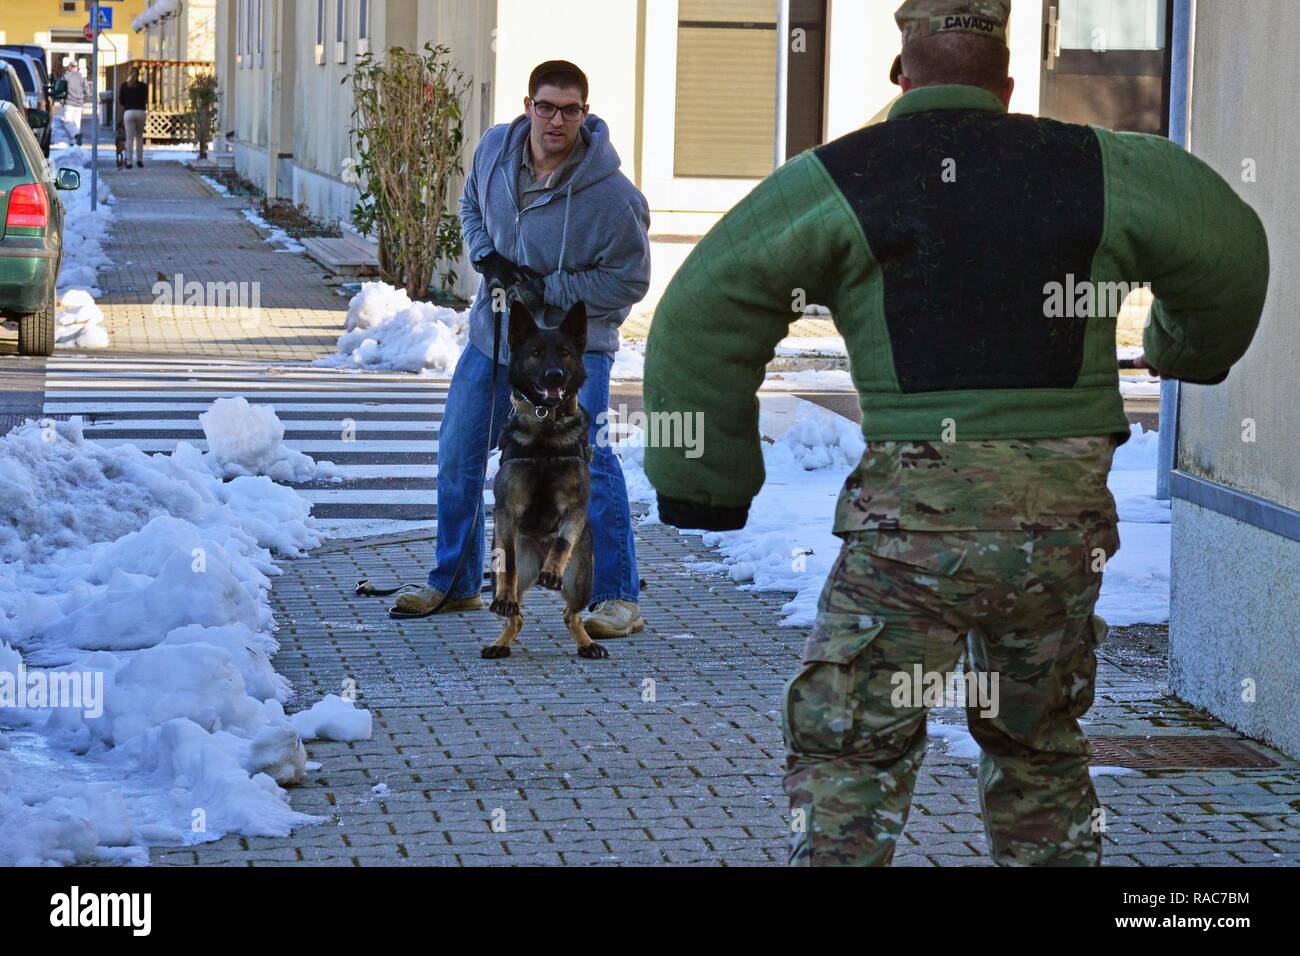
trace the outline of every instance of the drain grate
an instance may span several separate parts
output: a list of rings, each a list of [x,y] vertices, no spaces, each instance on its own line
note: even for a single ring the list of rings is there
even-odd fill
[[[1090,738],[1094,753],[1092,764],[1099,766],[1114,766],[1135,769],[1213,769],[1224,768],[1241,769],[1278,767],[1279,763],[1240,739],[1207,735],[1158,735],[1154,736],[1099,736]]]

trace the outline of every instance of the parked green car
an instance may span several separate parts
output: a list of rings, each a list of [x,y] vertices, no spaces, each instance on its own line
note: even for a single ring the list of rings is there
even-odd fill
[[[61,169],[53,175],[29,122],[41,129],[50,122],[47,112],[31,109],[25,119],[9,102],[0,102],[0,316],[19,319],[19,354],[50,355],[54,349],[57,280],[62,258],[63,205],[55,190],[74,190],[80,187],[80,173],[74,169]]]

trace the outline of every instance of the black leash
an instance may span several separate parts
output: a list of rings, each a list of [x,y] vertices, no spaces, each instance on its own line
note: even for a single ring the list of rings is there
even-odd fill
[[[493,309],[494,321],[493,348],[489,408],[489,426],[484,468],[484,484],[486,480],[487,461],[492,451],[495,420],[496,390],[498,379],[498,367],[501,345],[501,313]],[[395,607],[389,609],[389,617],[403,620],[420,619],[436,615],[450,601],[463,572],[469,552],[469,548],[462,548],[462,552],[450,583],[439,602],[430,611],[416,614],[399,613]],[[406,584],[391,588],[376,588],[366,579],[360,579],[354,593],[364,596],[387,597],[409,590],[419,589],[417,585]],[[484,491],[480,490],[471,529],[475,527],[483,510]],[[473,348],[473,344],[467,343],[467,348]]]

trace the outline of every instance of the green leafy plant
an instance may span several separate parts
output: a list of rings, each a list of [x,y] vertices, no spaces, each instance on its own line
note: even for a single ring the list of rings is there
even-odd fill
[[[393,47],[379,57],[363,53],[345,83],[351,82],[354,95],[352,142],[356,155],[351,165],[361,196],[350,217],[358,231],[378,238],[380,277],[418,299],[427,295],[439,262],[458,259],[461,247],[460,222],[447,208],[450,188],[462,171],[461,153],[464,136],[462,99],[470,83],[452,64],[449,47],[426,44],[422,53]],[[455,283],[455,273],[448,268],[440,283],[444,289]]]
[[[198,159],[207,159],[208,145],[212,137],[212,131],[215,126],[218,101],[218,88],[215,73],[197,73],[189,79],[188,90],[190,105],[190,118],[193,126],[194,136],[199,148]]]

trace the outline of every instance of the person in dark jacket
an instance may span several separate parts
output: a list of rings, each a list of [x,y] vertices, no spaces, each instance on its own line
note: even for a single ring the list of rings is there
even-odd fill
[[[134,153],[136,165],[143,167],[143,150],[148,98],[148,84],[141,80],[139,67],[132,67],[128,80],[121,85],[118,95],[120,107],[126,132],[126,168],[132,168],[132,154]]]

